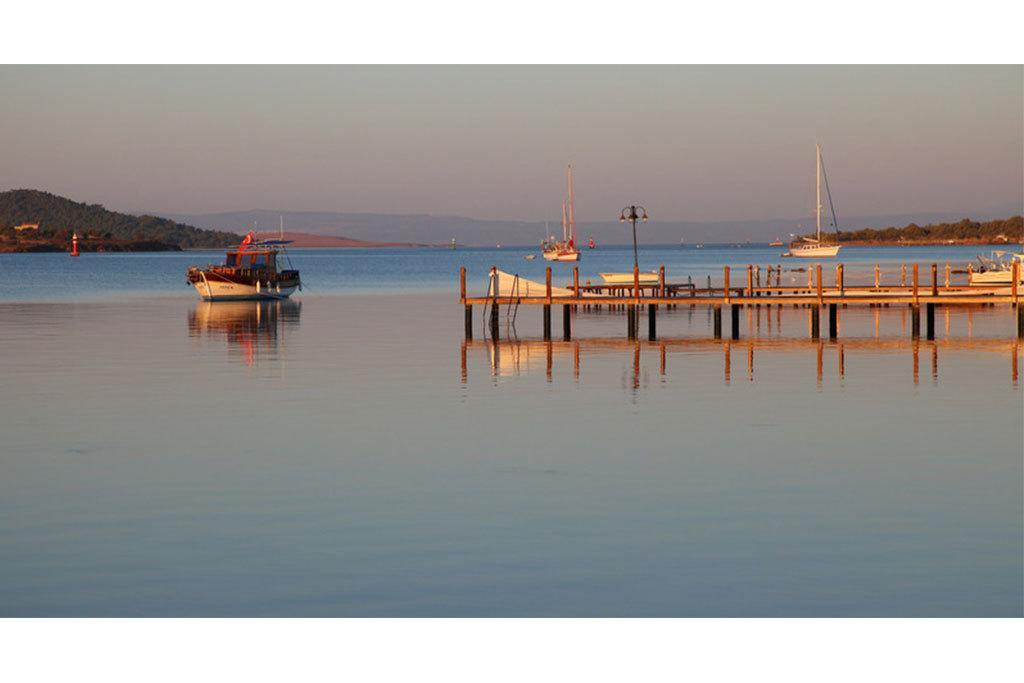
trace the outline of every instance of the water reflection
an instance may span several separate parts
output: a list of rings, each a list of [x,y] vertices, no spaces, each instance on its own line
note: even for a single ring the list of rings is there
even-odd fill
[[[658,375],[663,379],[668,373],[669,353],[719,352],[722,356],[723,382],[728,385],[734,380],[734,354],[745,360],[744,378],[752,383],[756,376],[755,359],[781,352],[795,352],[813,355],[817,385],[822,386],[827,357],[834,357],[836,375],[843,380],[847,375],[846,358],[848,352],[904,354],[909,356],[909,377],[916,386],[919,382],[922,356],[929,360],[932,382],[939,382],[939,352],[956,351],[987,352],[1008,356],[1009,379],[1016,388],[1018,381],[1018,368],[1022,345],[1019,340],[992,338],[951,338],[932,341],[894,338],[857,338],[838,341],[754,338],[740,341],[684,338],[658,341],[633,341],[618,339],[595,338],[571,341],[511,340],[462,341],[461,346],[461,382],[468,382],[471,352],[482,351],[486,356],[490,376],[498,379],[544,372],[548,382],[552,381],[556,365],[572,363],[573,380],[579,380],[585,356],[621,357],[624,367],[631,367],[632,372],[627,382],[634,391],[642,387],[642,358],[658,357]]]
[[[199,302],[188,313],[189,336],[196,337],[207,335],[226,339],[230,351],[239,354],[247,366],[256,365],[260,359],[277,357],[283,344],[283,329],[298,327],[301,311],[301,302],[284,300],[278,301]]]

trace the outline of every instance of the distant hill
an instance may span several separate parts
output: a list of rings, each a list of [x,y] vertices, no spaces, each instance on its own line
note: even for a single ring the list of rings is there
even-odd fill
[[[283,238],[291,242],[288,246],[294,248],[361,248],[428,247],[432,245],[397,242],[378,242],[359,240],[338,236],[317,235],[308,233],[285,231]],[[278,239],[280,233],[260,233],[258,236],[264,239]]]
[[[203,248],[220,247],[237,243],[241,237],[234,233],[201,229],[165,218],[148,215],[141,216],[111,211],[98,204],[87,204],[38,190],[21,189],[0,192],[0,240],[8,247],[19,242],[32,243],[36,251],[46,250],[47,244],[63,250],[70,239],[71,234],[76,232],[83,238],[82,249],[94,250],[103,245],[119,250],[133,250],[130,245],[139,244],[141,250]],[[24,224],[38,224],[38,229],[15,232],[12,228]]]
[[[287,229],[317,235],[341,235],[358,240],[430,244],[448,244],[454,237],[461,246],[537,245],[545,235],[545,222],[481,220],[460,216],[437,216],[425,214],[390,214],[251,210],[216,214],[158,214],[177,221],[210,229],[244,232],[256,225],[263,230],[276,229],[282,216]],[[658,213],[649,207],[653,221],[638,227],[638,239],[645,244],[678,244],[682,239],[689,243],[732,243],[746,241],[767,243],[777,237],[787,240],[790,233],[803,233],[813,226],[813,218],[776,218],[752,221],[725,221],[707,222],[659,220]],[[958,221],[966,216],[983,221],[1012,215],[1021,209],[1009,208],[998,211],[942,212],[846,217],[840,216],[840,229],[852,231],[873,227]],[[621,224],[612,216],[610,220],[596,222],[578,221],[581,240],[593,236],[599,244],[628,244],[631,240],[630,226]],[[554,233],[560,231],[560,215],[548,222],[547,232]]]

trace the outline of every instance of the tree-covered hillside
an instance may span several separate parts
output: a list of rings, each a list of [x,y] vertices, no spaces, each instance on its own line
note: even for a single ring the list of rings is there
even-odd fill
[[[839,241],[845,242],[890,243],[906,242],[911,243],[978,242],[998,242],[1003,241],[1016,242],[1022,239],[1024,228],[1024,217],[1019,215],[1007,219],[978,222],[967,219],[954,223],[933,224],[922,226],[912,223],[902,228],[890,227],[882,229],[866,229],[839,233]]]
[[[14,239],[14,226],[37,223],[39,227],[30,237],[64,244],[75,231],[85,240],[127,243],[158,243],[184,249],[220,247],[236,244],[240,236],[229,232],[204,230],[163,218],[151,216],[138,216],[107,210],[102,205],[78,202],[43,191],[23,189],[0,192],[0,240]]]

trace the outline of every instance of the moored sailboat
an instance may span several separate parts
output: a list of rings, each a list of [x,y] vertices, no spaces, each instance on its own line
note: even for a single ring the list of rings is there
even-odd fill
[[[802,237],[792,243],[788,252],[782,255],[787,256],[809,258],[830,258],[836,256],[841,248],[839,244],[827,244],[822,242],[821,223],[821,183],[823,175],[823,168],[820,145],[816,144],[816,238]],[[833,225],[836,229],[838,243],[838,226],[826,175],[825,184],[833,220]]]
[[[561,241],[557,241],[552,238],[545,239],[542,243],[541,248],[544,259],[551,261],[580,261],[581,254],[577,246],[577,229],[575,217],[574,196],[572,169],[570,164],[567,170],[568,196],[568,205],[563,200],[562,209],[562,227],[563,233]]]

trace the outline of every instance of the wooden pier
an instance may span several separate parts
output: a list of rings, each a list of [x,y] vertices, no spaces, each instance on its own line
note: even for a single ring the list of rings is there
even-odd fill
[[[551,267],[546,268],[545,294],[528,296],[502,295],[496,266],[490,270],[488,295],[480,297],[467,296],[466,268],[460,268],[460,302],[465,308],[465,337],[473,339],[472,306],[490,307],[489,328],[491,339],[498,339],[501,307],[543,306],[542,339],[551,340],[551,306],[562,305],[563,340],[572,340],[572,311],[608,310],[624,310],[626,314],[626,337],[631,340],[639,338],[639,318],[645,307],[648,318],[648,340],[657,340],[657,314],[659,307],[706,306],[713,308],[713,336],[722,339],[722,307],[730,307],[730,339],[740,339],[739,309],[749,306],[788,306],[809,308],[811,315],[810,335],[812,339],[820,338],[820,311],[827,306],[829,339],[838,337],[838,308],[852,306],[908,306],[911,310],[911,338],[919,338],[921,331],[920,316],[922,305],[925,309],[927,339],[934,339],[935,307],[961,307],[1007,305],[1016,309],[1016,337],[1024,339],[1024,308],[1020,304],[1020,263],[1013,262],[1010,285],[973,285],[952,283],[948,263],[940,284],[938,264],[930,264],[929,276],[923,284],[918,263],[911,264],[911,282],[906,282],[906,264],[901,267],[899,284],[882,285],[880,270],[876,265],[873,285],[846,285],[844,263],[837,264],[834,284],[825,286],[821,264],[808,269],[807,285],[789,286],[780,284],[782,268],[777,270],[775,286],[770,286],[770,271],[767,286],[760,286],[760,275],[753,265],[747,265],[745,285],[736,285],[728,266],[723,267],[721,287],[711,287],[710,277],[706,287],[698,288],[690,281],[683,283],[668,283],[664,266],[660,266],[657,284],[641,283],[635,267],[632,284],[598,285],[580,284],[578,267],[573,269],[572,283],[563,288],[569,295],[553,295]]]

